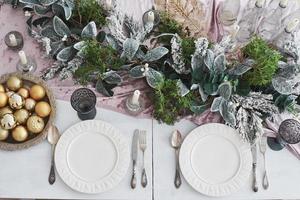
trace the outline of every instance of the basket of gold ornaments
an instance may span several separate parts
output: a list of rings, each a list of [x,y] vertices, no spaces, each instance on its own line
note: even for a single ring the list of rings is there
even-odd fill
[[[0,77],[0,149],[7,150],[17,150],[27,148],[40,142],[46,138],[49,125],[53,122],[55,114],[55,101],[52,94],[43,80],[30,74],[10,73],[12,74],[6,74]]]

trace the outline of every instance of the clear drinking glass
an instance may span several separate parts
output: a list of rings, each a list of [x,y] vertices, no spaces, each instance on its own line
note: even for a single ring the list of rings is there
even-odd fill
[[[78,117],[82,120],[87,120],[94,119],[96,115],[96,107],[95,109],[96,101],[96,97],[95,93],[91,90],[87,88],[81,88],[76,90],[75,90],[71,96],[71,104],[74,110],[78,111],[77,112]]]

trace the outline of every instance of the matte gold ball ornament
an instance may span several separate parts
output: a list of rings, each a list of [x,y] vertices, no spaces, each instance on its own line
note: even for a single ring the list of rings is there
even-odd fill
[[[25,108],[29,111],[31,111],[35,108],[36,102],[34,99],[30,98],[29,98],[25,100]]]
[[[0,85],[0,92],[5,92],[5,89],[3,85],[1,83]]]
[[[0,141],[6,140],[9,134],[9,131],[1,128],[0,126]]]
[[[13,139],[19,142],[21,142],[25,141],[28,137],[28,132],[24,126],[20,125],[18,126],[12,131],[12,135]]]
[[[7,86],[9,90],[16,91],[20,88],[21,88],[22,84],[22,80],[19,78],[15,76],[11,76],[7,81]]]
[[[24,98],[20,95],[16,93],[15,93],[9,97],[9,104],[12,109],[17,110],[15,109],[20,109],[24,106],[25,102]]]
[[[6,93],[2,92],[0,92],[0,108],[6,106],[8,101],[8,97],[7,97]]]
[[[16,120],[18,124],[25,124],[30,115],[30,113],[25,109],[19,109],[21,110],[17,110],[14,114]]]
[[[45,89],[41,86],[39,85],[35,85],[31,87],[30,90],[30,97],[37,101],[43,99],[45,97],[46,93]]]
[[[12,114],[14,112],[8,107],[3,107],[5,108],[1,108],[0,111],[0,117],[5,116],[3,115],[10,113],[8,114]]]
[[[44,121],[41,117],[37,116],[31,116],[27,121],[27,128],[29,132],[35,133],[39,133],[44,129],[45,125]]]
[[[50,115],[51,111],[51,107],[50,107],[49,103],[48,103],[44,101],[40,101],[42,102],[38,102],[35,107],[35,113],[39,116],[43,118],[44,118]]]
[[[17,93],[23,97],[25,99],[29,97],[29,90],[28,90],[25,88],[20,88]]]
[[[7,113],[9,114],[5,114],[0,120],[0,124],[2,128],[6,130],[10,130],[14,128],[17,124],[17,122],[13,114]]]

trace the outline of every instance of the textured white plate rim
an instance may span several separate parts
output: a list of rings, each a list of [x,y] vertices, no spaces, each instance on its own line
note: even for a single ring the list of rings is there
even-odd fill
[[[104,192],[109,190],[113,188],[118,185],[127,173],[129,165],[130,159],[130,155],[129,144],[127,140],[120,132],[120,131],[108,123],[100,120],[88,120],[77,123],[69,128],[62,134],[60,139],[56,147],[55,152],[55,157],[56,169],[59,175],[66,185],[79,192],[91,194],[95,194]],[[91,182],[87,182],[74,175],[70,168],[68,166],[67,157],[67,153],[69,146],[73,139],[82,134],[83,130],[86,134],[89,130],[93,131],[98,130],[99,134],[101,134],[109,138],[113,143],[116,148],[118,160],[117,160],[113,170],[106,176],[103,179]]]
[[[182,144],[179,157],[180,167],[183,175],[187,182],[197,191],[208,196],[212,196],[216,197],[225,196],[229,195],[239,190],[249,179],[251,172],[251,166],[252,158],[249,144],[243,142],[238,134],[235,130],[223,124],[217,123],[210,123],[198,127],[191,131],[186,137]],[[224,183],[218,184],[210,184],[200,179],[195,173],[191,164],[190,155],[194,147],[194,144],[204,137],[213,134],[216,136],[220,136],[227,139],[234,144],[239,153],[240,157],[240,164],[239,169],[235,175],[229,180]]]

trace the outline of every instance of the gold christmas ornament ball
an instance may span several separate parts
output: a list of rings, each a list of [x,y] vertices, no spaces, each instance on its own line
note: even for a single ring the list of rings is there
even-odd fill
[[[28,132],[24,126],[18,125],[20,126],[18,126],[12,131],[12,135],[13,139],[19,142],[21,142],[25,141],[28,137]]]
[[[6,93],[7,97],[9,97],[15,93],[13,91],[9,91],[7,92]]]
[[[51,108],[49,104],[50,103],[48,103],[44,101],[40,101],[42,102],[38,102],[35,107],[35,113],[39,116],[43,118],[49,116],[51,112]]]
[[[1,83],[0,85],[0,92],[5,92],[5,89],[3,85]]]
[[[13,113],[11,109],[8,107],[3,107],[5,108],[1,108],[0,111],[0,117],[4,116],[6,114],[12,114]]]
[[[34,99],[30,98],[29,98],[25,100],[25,108],[29,111],[31,111],[35,108],[36,102]]]
[[[6,130],[10,130],[14,128],[15,127],[17,123],[15,118],[13,114],[8,113],[8,114],[3,115],[3,116],[0,120],[0,124],[2,128]]]
[[[22,84],[22,80],[15,76],[11,76],[7,81],[7,86],[9,90],[16,91],[20,88],[21,88]]]
[[[0,92],[0,108],[6,106],[8,101],[8,97],[7,97],[6,93],[2,92]]]
[[[45,97],[46,93],[45,89],[41,86],[39,85],[35,85],[31,87],[30,92],[30,97],[37,101],[43,99]]]
[[[14,114],[15,118],[17,122],[17,123],[22,124],[26,123],[27,119],[28,119],[30,114],[29,113],[28,111],[24,109],[19,109],[21,110],[17,110]]]
[[[37,116],[31,116],[27,121],[27,128],[30,132],[35,133],[39,133],[44,129],[45,125],[44,121],[41,117]]]
[[[0,126],[0,141],[6,140],[9,134],[9,131],[1,128]]]
[[[20,88],[17,93],[23,97],[25,99],[27,99],[29,96],[29,91],[25,88]]]
[[[8,102],[9,100],[9,104],[12,109],[17,110],[15,109],[20,109],[24,106],[25,102],[24,98],[20,95],[16,93],[15,93],[10,96]]]

